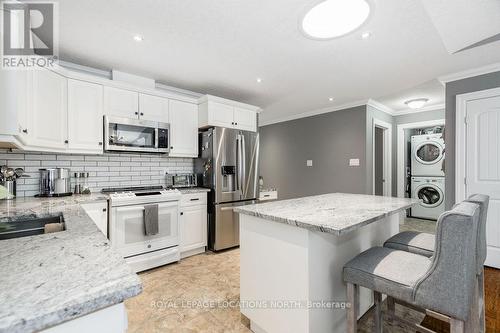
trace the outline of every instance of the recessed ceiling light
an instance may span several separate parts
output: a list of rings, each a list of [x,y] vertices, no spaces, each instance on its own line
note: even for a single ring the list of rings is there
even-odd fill
[[[329,99],[330,102],[334,101],[334,99],[335,98],[331,97]]]
[[[257,83],[261,83],[262,81],[262,79],[260,78],[258,78],[256,79]]]
[[[367,39],[371,37],[372,33],[369,31],[365,31],[367,32],[363,32],[361,35],[362,40],[363,39]]]
[[[357,29],[368,19],[370,12],[370,6],[366,0],[327,0],[321,2],[313,7],[306,13],[302,19],[301,26],[302,31],[309,37],[316,39],[329,39],[345,35]]]
[[[143,41],[144,38],[140,35],[136,35],[132,38],[136,41],[139,42]]]
[[[424,98],[420,98],[418,99],[414,99],[406,101],[405,103],[409,108],[414,109],[419,109],[423,107],[429,100],[430,99]]]

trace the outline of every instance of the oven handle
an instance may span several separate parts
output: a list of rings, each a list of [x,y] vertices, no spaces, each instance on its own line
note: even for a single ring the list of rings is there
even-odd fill
[[[158,149],[159,149],[159,144],[158,139],[159,135],[159,131],[158,127],[156,127],[154,128],[155,142],[155,148]]]

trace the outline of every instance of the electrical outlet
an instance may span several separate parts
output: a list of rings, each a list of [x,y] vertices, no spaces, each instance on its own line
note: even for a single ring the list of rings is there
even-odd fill
[[[313,165],[313,160],[307,160],[306,163],[307,168],[308,167],[312,167]]]
[[[360,159],[350,159],[349,162],[349,166],[360,166]]]

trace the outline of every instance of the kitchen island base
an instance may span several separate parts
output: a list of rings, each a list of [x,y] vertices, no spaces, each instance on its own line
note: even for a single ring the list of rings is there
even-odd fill
[[[399,221],[403,217],[400,211],[341,235],[306,229],[249,215],[240,214],[240,287],[241,313],[250,319],[252,331],[260,333],[301,332],[346,332],[346,286],[343,281],[342,272],[344,264],[360,253],[374,246],[381,246],[384,241],[399,231]],[[369,290],[360,287],[360,300],[359,317],[365,313],[373,303],[373,296]]]

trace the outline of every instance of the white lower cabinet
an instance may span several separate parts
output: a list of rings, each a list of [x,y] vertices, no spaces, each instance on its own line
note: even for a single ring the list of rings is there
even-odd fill
[[[181,258],[205,252],[205,248],[207,245],[207,193],[198,193],[196,194],[184,194],[181,201],[180,214],[180,242]]]
[[[108,205],[107,201],[100,201],[102,202],[97,202],[82,204],[81,206],[88,215],[106,237],[108,237]]]

